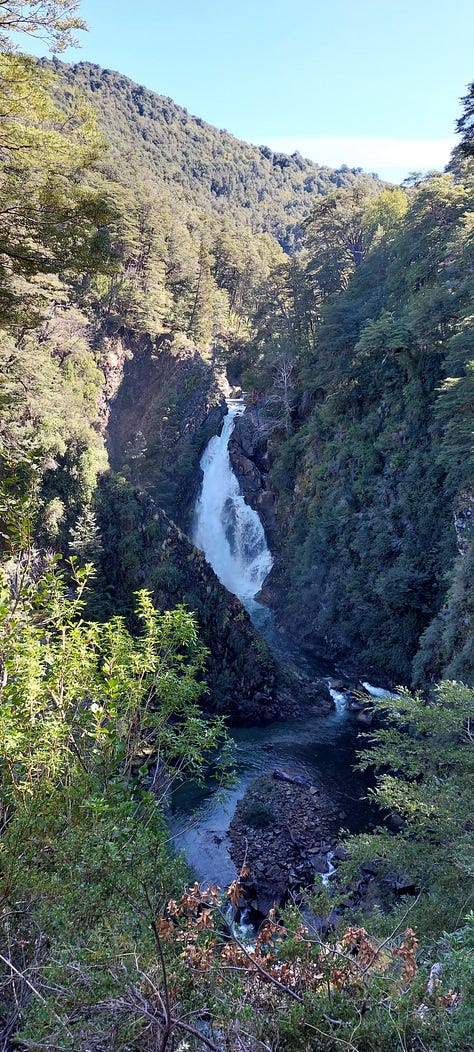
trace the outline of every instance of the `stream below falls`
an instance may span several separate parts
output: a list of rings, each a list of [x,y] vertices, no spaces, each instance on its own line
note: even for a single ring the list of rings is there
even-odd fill
[[[234,760],[237,783],[230,789],[218,794],[212,785],[201,787],[186,785],[174,791],[172,800],[171,829],[177,849],[183,851],[198,880],[222,885],[234,879],[236,870],[229,854],[228,828],[236,806],[253,780],[263,774],[270,775],[277,768],[311,782],[322,783],[338,810],[341,828],[354,832],[367,828],[373,818],[367,799],[367,781],[353,770],[358,726],[354,715],[347,710],[344,692],[331,690],[335,703],[334,711],[326,716],[310,716],[304,719],[277,722],[264,726],[231,728],[230,733],[235,745]],[[268,549],[262,524],[256,512],[246,504],[230,464],[228,441],[235,425],[235,417],[245,411],[243,401],[230,401],[221,434],[212,438],[202,456],[203,483],[196,505],[192,539],[201,550],[223,584],[241,599],[257,629],[267,641],[280,661],[287,661],[315,677],[341,677],[331,667],[312,663],[276,630],[272,612],[255,599],[272,565],[272,556]]]

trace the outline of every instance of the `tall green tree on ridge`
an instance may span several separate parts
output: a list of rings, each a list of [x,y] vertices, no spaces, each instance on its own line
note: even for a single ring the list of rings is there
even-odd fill
[[[454,153],[454,157],[463,156],[467,158],[474,156],[474,80],[469,86],[468,94],[461,100],[464,106],[464,110],[456,125],[456,131],[462,135],[461,141],[456,147]]]
[[[364,211],[371,191],[361,183],[348,190],[338,190],[317,201],[306,223],[306,240],[313,258],[309,268],[315,275],[324,298],[347,289],[349,277],[353,270],[361,265],[367,253],[368,243],[363,223]]]
[[[4,291],[2,301],[5,321],[9,322],[9,313],[22,326],[25,322],[25,291],[33,298],[39,292],[37,276],[51,273],[67,275],[75,270],[86,271],[97,269],[108,255],[108,243],[104,234],[110,219],[110,210],[99,193],[84,182],[83,172],[96,163],[102,149],[101,140],[91,109],[72,96],[67,113],[54,104],[50,95],[51,76],[26,56],[3,52],[0,56],[0,88],[3,110],[3,125],[0,140],[0,203],[3,219],[0,241],[0,266]],[[25,283],[34,283],[29,289]]]
[[[52,273],[65,275],[72,270],[90,271],[96,269],[107,250],[103,232],[110,220],[109,210],[98,192],[85,184],[83,172],[96,164],[104,145],[92,109],[70,91],[65,107],[57,105],[51,95],[53,76],[27,55],[17,53],[9,34],[20,33],[39,36],[55,51],[74,43],[73,30],[86,28],[84,21],[76,16],[77,0],[2,0],[0,7],[0,92],[1,114],[0,143],[0,209],[2,216],[2,231],[0,239],[0,275],[3,287],[0,305],[0,321],[17,323],[20,327],[37,322],[38,311],[33,309],[28,319],[28,306],[39,307],[39,276]]]

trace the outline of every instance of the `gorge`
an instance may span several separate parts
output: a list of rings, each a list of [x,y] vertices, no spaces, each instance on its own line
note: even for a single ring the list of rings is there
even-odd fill
[[[202,482],[197,498],[193,520],[192,540],[203,552],[222,584],[243,602],[256,629],[264,635],[278,661],[288,662],[307,679],[326,677],[334,708],[326,716],[309,714],[261,728],[234,728],[232,732],[236,785],[222,798],[210,787],[196,792],[191,786],[174,792],[172,827],[178,849],[182,849],[200,882],[230,884],[237,874],[245,841],[249,879],[253,881],[255,908],[263,916],[274,902],[281,902],[302,883],[311,883],[318,866],[326,873],[341,827],[358,833],[374,820],[367,802],[367,782],[353,771],[357,744],[357,720],[348,708],[351,683],[334,670],[338,688],[334,690],[327,668],[305,658],[284,634],[276,632],[274,612],[254,598],[261,590],[273,562],[257,512],[246,503],[231,465],[229,447],[236,420],[245,412],[245,401],[229,400],[220,435],[211,438],[201,458]],[[244,825],[237,835],[235,809],[240,800],[242,814],[265,794],[270,814],[282,785],[273,779],[281,773],[281,778],[288,777],[280,837],[276,812],[272,821],[274,840],[262,850],[257,829]],[[314,810],[318,802],[316,826],[300,830],[300,849],[307,861],[294,871],[293,844],[286,831],[287,825],[307,824],[309,810]],[[313,794],[310,809],[301,788],[306,785]],[[307,858],[308,849],[313,852],[313,861]],[[300,684],[295,680],[292,689],[297,691]],[[235,831],[229,840],[229,827]]]
[[[2,102],[0,273],[0,1046],[3,1052],[179,1052],[275,1052],[468,1052],[472,1047],[472,820],[474,656],[474,502],[473,405],[474,199],[472,93],[465,98],[460,141],[446,172],[415,176],[402,188],[343,165],[338,170],[237,140],[120,74],[89,63],[38,62],[2,44],[0,55]],[[228,919],[240,906],[245,880],[249,899],[263,923],[251,949],[239,945]],[[189,892],[190,870],[174,850],[174,835],[185,827],[186,852],[199,878]],[[229,786],[229,746],[234,748],[237,782]],[[38,5],[50,19],[58,5]],[[369,818],[366,787],[377,808]]]

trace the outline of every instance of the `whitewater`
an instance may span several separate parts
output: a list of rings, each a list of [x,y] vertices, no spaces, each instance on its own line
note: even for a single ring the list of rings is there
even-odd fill
[[[193,543],[201,549],[222,584],[248,607],[260,590],[273,564],[272,556],[267,546],[264,530],[258,514],[245,501],[230,462],[228,443],[235,426],[236,418],[246,410],[243,400],[228,400],[228,410],[220,436],[214,436],[208,444],[201,458],[200,465],[203,472],[202,489],[196,504],[192,534]]]

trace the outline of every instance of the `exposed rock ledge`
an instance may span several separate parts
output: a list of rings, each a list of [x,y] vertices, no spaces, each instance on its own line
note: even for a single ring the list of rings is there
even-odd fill
[[[255,407],[247,406],[245,413],[236,418],[234,430],[229,441],[229,453],[232,466],[247,503],[257,511],[262,521],[270,548],[274,549],[278,528],[274,495],[268,484],[268,474],[270,467],[270,458],[267,448],[267,441],[258,425],[258,414]]]

